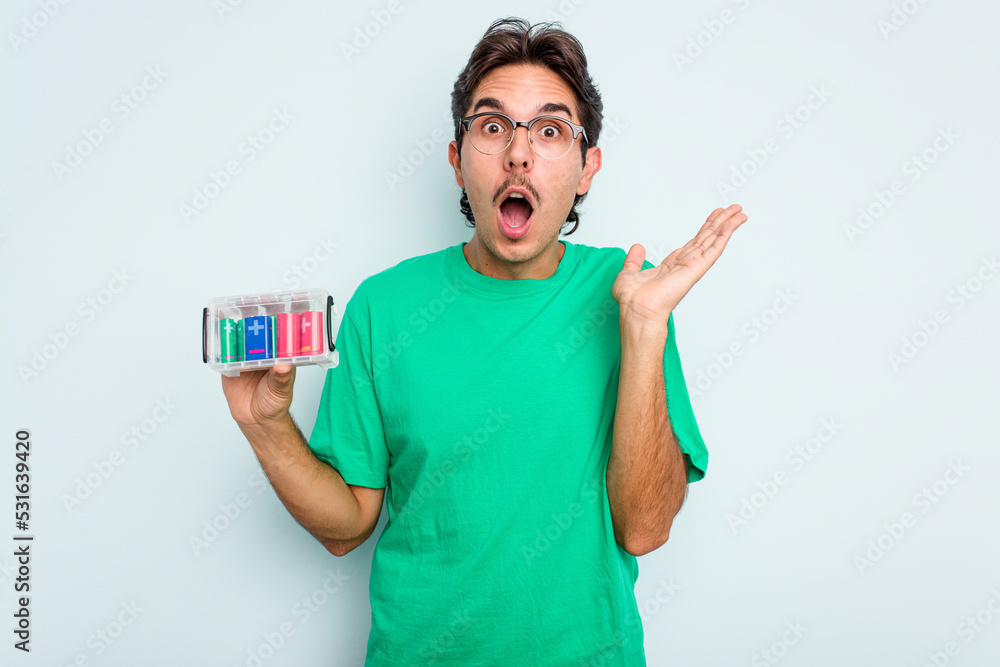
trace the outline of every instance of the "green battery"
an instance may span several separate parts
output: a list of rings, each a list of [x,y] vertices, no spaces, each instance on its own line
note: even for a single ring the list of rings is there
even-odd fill
[[[222,363],[227,363],[240,360],[238,353],[238,329],[235,319],[223,318],[220,321],[220,334],[219,339],[220,343],[221,359]]]
[[[237,361],[244,361],[244,330],[243,319],[241,318],[236,321],[237,333]]]
[[[277,357],[277,340],[278,332],[277,319],[276,315],[269,316],[271,327],[271,331],[272,357]]]

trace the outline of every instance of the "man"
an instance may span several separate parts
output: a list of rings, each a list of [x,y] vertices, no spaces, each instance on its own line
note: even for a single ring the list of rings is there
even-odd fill
[[[689,482],[703,477],[708,457],[689,404],[674,337],[672,310],[721,253],[733,230],[747,219],[737,205],[714,211],[695,238],[656,267],[644,262],[644,247],[600,249],[558,241],[561,226],[578,218],[575,209],[601,165],[599,136],[601,103],[579,42],[561,30],[506,19],[490,26],[456,83],[452,101],[457,133],[448,150],[467,217],[475,230],[470,242],[405,261],[363,281],[346,307],[336,342],[341,364],[328,372],[314,429],[308,445],[288,414],[295,369],[284,367],[222,379],[232,414],[246,435],[278,495],[294,517],[334,555],[344,555],[370,537],[378,521],[384,493],[389,520],[374,550],[370,589],[373,617],[365,665],[645,665],[641,624],[634,595],[638,557],[664,544]]]

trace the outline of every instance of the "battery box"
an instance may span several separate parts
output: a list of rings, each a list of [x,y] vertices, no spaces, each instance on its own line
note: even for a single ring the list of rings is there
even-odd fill
[[[278,364],[298,366],[314,364],[326,368],[336,367],[338,359],[334,344],[334,300],[325,290],[311,289],[212,298],[203,311],[203,363],[227,376],[237,376],[243,371],[267,369]]]

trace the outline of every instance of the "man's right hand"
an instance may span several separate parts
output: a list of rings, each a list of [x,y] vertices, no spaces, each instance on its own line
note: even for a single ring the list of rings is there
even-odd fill
[[[288,365],[277,365],[267,370],[243,371],[236,377],[229,377],[222,375],[223,390],[229,405],[232,417],[241,426],[266,426],[282,421],[287,417],[292,400],[295,367]]]
[[[366,540],[378,525],[385,489],[348,485],[337,470],[314,455],[289,413],[296,368],[289,365],[278,365],[266,370],[242,372],[236,377],[222,376],[223,389],[233,417],[250,443],[275,491],[281,501],[298,522],[317,538],[330,553],[339,556],[344,555]]]

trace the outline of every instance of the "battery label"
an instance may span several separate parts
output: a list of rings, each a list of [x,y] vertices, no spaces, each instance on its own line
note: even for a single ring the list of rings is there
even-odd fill
[[[315,311],[310,311],[301,314],[301,355],[319,355],[324,353],[323,320],[323,313]]]
[[[246,360],[268,359],[274,357],[272,320],[271,316],[254,316],[244,318],[244,344]]]
[[[238,348],[238,330],[235,319],[224,318],[220,320],[220,343],[221,361],[224,363],[239,361]]]

